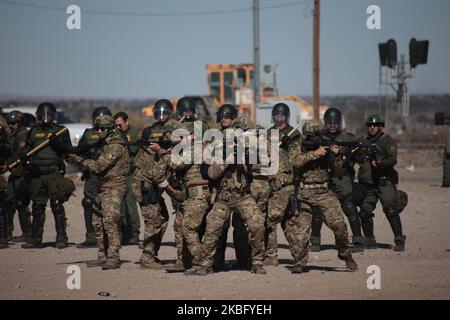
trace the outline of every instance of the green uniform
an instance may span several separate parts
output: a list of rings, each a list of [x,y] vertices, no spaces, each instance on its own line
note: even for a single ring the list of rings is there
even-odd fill
[[[364,240],[362,236],[360,219],[358,213],[358,211],[354,203],[352,195],[353,185],[355,173],[353,166],[352,151],[350,147],[340,147],[340,153],[343,158],[343,162],[341,170],[330,177],[330,188],[336,195],[341,205],[342,210],[347,217],[353,234],[352,240],[354,244],[362,245]],[[320,245],[320,233],[323,222],[320,214],[317,210],[313,210],[312,220],[311,241],[312,245]],[[345,131],[341,131],[335,134],[333,134],[328,132],[321,136],[325,142],[337,141],[338,142],[356,142],[355,136]]]
[[[122,230],[124,239],[121,240],[126,243],[131,239],[138,241],[140,230],[140,219],[135,198],[132,192],[132,188],[134,169],[134,160],[140,148],[137,144],[137,141],[141,139],[142,135],[142,130],[129,126],[128,130],[122,132],[125,136],[129,144],[130,165],[131,169],[127,179],[127,186],[128,190],[121,206],[121,210]]]
[[[6,170],[7,158],[11,155],[12,150],[10,142],[9,135],[6,129],[7,125],[3,117],[0,114],[0,167],[2,171],[0,173],[0,249],[8,248],[7,231],[8,226],[7,221],[5,206],[4,206],[6,198],[6,189],[7,183],[3,175],[4,170]]]
[[[403,235],[402,226],[396,203],[396,186],[398,183],[398,175],[394,167],[397,162],[397,144],[390,136],[381,132],[374,137],[366,136],[360,140],[365,143],[375,143],[378,149],[378,154],[361,165],[358,174],[358,182],[362,184],[366,187],[367,191],[366,195],[360,206],[360,213],[364,234],[366,237],[374,239],[373,228],[373,212],[379,198],[384,211],[393,231],[396,242],[405,240],[407,238]],[[371,160],[377,160],[377,166],[372,166]]]
[[[128,151],[123,137],[116,129],[99,144],[96,149],[94,155],[94,159],[87,159],[82,161],[82,165],[92,172],[97,175],[99,185],[97,196],[95,200],[96,209],[93,218],[93,223],[98,245],[98,261],[107,260],[118,263],[120,259],[119,253],[120,245],[119,225],[120,221],[120,205],[125,195],[127,187],[126,180],[129,170],[129,164]]]
[[[50,199],[50,204],[55,220],[55,226],[57,234],[56,239],[57,243],[67,243],[66,226],[66,220],[64,208],[60,198],[60,187],[63,183],[63,179],[65,172],[65,166],[63,159],[69,152],[72,146],[69,133],[67,130],[59,136],[56,144],[52,145],[50,144],[30,158],[29,164],[31,197],[32,201],[32,242],[37,245],[42,243],[43,230],[45,221],[45,211],[48,199]],[[29,130],[24,151],[29,151],[43,142],[57,132],[65,127],[58,125],[50,126],[36,125]]]
[[[5,207],[7,211],[7,217],[9,220],[8,238],[12,238],[13,222],[14,213],[17,209],[19,216],[19,220],[23,236],[27,238],[31,237],[31,214],[28,207],[30,200],[29,179],[21,163],[12,170],[8,180],[7,189],[7,193]],[[11,135],[12,149],[12,154],[8,161],[9,165],[18,159],[20,151],[26,146],[27,133],[28,131],[25,127],[21,127]]]
[[[84,180],[84,187],[83,192],[84,196],[82,201],[82,205],[84,209],[84,216],[86,231],[86,241],[93,244],[96,243],[95,231],[92,223],[93,219],[93,208],[98,192],[99,185],[98,178],[93,172],[86,170],[83,174]],[[96,147],[100,140],[98,133],[92,128],[88,128],[90,129],[86,129],[82,136],[78,145],[78,150],[94,155]]]

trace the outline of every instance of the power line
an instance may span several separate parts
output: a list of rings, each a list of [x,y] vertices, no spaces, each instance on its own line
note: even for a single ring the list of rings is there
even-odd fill
[[[214,15],[231,14],[248,12],[252,11],[252,8],[246,8],[244,9],[232,9],[224,10],[208,11],[186,12],[131,12],[109,11],[94,10],[86,9],[82,10],[83,14],[103,15],[116,16],[197,16]],[[39,9],[43,10],[62,11],[66,12],[66,8],[32,4],[31,3],[14,1],[8,0],[0,0],[0,3],[29,8]],[[274,5],[261,6],[260,9],[263,10],[268,10],[288,7],[295,6],[303,4],[308,4],[309,1],[294,1],[286,3]]]

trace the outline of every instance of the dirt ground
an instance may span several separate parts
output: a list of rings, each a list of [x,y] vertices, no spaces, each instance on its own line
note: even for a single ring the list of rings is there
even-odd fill
[[[137,262],[141,251],[135,246],[124,246],[121,251],[122,266],[120,270],[102,271],[97,268],[87,268],[84,262],[96,258],[96,249],[76,249],[75,244],[84,240],[84,225],[81,204],[81,186],[78,186],[76,194],[66,205],[68,221],[68,233],[71,245],[68,249],[58,250],[50,246],[37,250],[22,249],[19,244],[14,244],[8,249],[0,250],[0,299],[450,299],[450,253],[445,250],[450,248],[450,189],[440,188],[441,168],[417,169],[413,172],[400,169],[400,188],[409,194],[409,204],[402,216],[404,231],[407,236],[406,251],[400,254],[392,250],[393,236],[388,223],[379,205],[376,210],[375,233],[381,248],[354,255],[359,267],[357,272],[352,273],[345,270],[334,249],[332,232],[324,227],[323,232],[323,251],[310,254],[310,271],[300,275],[292,275],[287,268],[291,258],[284,236],[279,228],[279,256],[282,265],[275,267],[267,267],[268,275],[262,276],[243,271],[219,272],[206,277],[188,277],[181,274],[169,274],[162,271],[141,270]],[[174,262],[175,250],[171,216],[170,226],[164,238],[159,257],[168,263]],[[81,289],[68,290],[66,283],[68,277],[67,268],[72,265],[80,266],[81,273]],[[367,284],[368,277],[367,268],[372,265],[379,266],[381,273],[381,289],[368,289]],[[44,242],[53,242],[55,238],[54,221],[48,208]],[[235,258],[230,232],[227,253],[227,261]],[[108,297],[98,296],[101,291],[111,293]],[[16,217],[15,236],[20,229]]]

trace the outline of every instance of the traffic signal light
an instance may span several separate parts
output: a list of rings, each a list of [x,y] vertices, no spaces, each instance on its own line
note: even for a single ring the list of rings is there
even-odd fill
[[[418,41],[414,38],[412,38],[409,44],[409,60],[411,68],[415,69],[417,65],[422,64],[426,64],[428,55],[429,41],[427,40],[422,41]]]
[[[379,44],[379,48],[380,64],[383,66],[387,66],[390,68],[394,68],[397,64],[397,45],[395,40],[391,39],[385,43],[381,43]]]

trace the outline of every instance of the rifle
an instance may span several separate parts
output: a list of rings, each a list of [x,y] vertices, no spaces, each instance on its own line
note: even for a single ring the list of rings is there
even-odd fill
[[[35,155],[43,149],[48,146],[50,142],[50,138],[47,138],[47,139],[37,146],[28,152],[27,151],[26,157],[29,158]],[[22,162],[21,159],[18,159],[8,166],[8,170],[10,170],[14,168]],[[58,136],[59,136],[68,131],[68,128],[64,127],[64,128],[60,130],[53,135]]]
[[[279,144],[280,147],[282,144],[286,144],[289,140],[294,132],[300,128],[301,124],[300,122],[299,124],[292,129],[288,134],[281,137]]]

